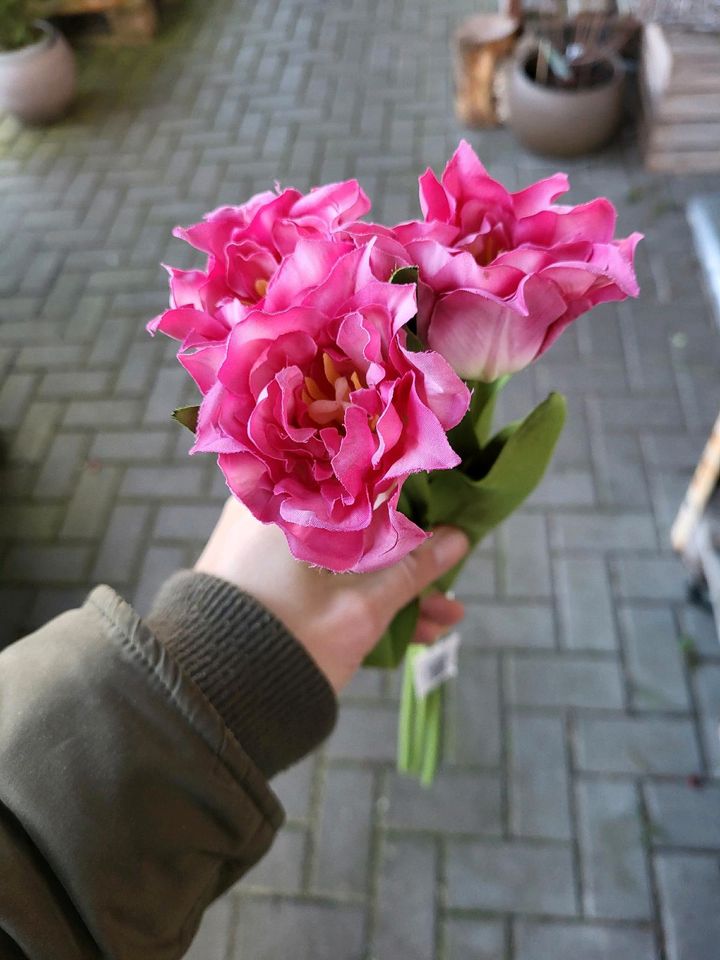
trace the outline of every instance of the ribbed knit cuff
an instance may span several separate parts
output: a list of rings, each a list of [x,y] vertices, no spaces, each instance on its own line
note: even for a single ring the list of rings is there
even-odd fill
[[[337,703],[333,690],[311,657],[280,622],[256,600],[230,583],[203,573],[180,571],[167,580],[158,593],[146,622],[160,641],[203,692],[256,765],[268,778],[305,756],[330,734],[336,720]]]

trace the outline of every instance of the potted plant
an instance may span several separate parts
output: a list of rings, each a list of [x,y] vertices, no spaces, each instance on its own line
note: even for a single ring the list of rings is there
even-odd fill
[[[546,24],[539,34],[523,43],[518,49],[511,75],[509,103],[510,109],[510,125],[522,143],[537,153],[559,156],[573,156],[593,151],[608,142],[618,127],[623,111],[624,66],[618,52],[628,40],[627,25],[604,16]]]
[[[72,49],[59,31],[47,21],[33,19],[29,12],[26,0],[0,0],[0,112],[7,112],[28,123],[44,123],[58,118],[66,109],[74,95],[76,80],[75,58]]]

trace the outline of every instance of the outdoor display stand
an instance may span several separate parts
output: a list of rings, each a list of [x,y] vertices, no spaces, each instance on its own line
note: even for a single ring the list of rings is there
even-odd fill
[[[671,540],[674,550],[680,554],[691,575],[691,585],[697,593],[706,590],[714,615],[717,632],[720,640],[720,556],[718,552],[720,541],[720,503],[717,494],[720,475],[720,416],[719,414],[707,442],[671,531]]]

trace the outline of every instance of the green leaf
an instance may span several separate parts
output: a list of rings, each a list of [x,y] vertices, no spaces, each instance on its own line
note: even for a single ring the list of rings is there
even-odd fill
[[[390,283],[399,284],[404,284],[417,283],[419,275],[419,267],[414,265],[396,268],[392,273],[389,280]]]
[[[429,525],[450,524],[465,530],[473,546],[522,504],[539,483],[548,465],[565,421],[566,405],[564,396],[552,392],[518,427],[503,430],[488,447],[497,451],[494,461],[480,479],[474,479],[456,470],[436,471],[430,475],[430,495],[428,517]],[[457,568],[438,583],[439,589],[447,589],[460,568]]]
[[[199,405],[192,405],[174,409],[172,416],[173,418],[192,432],[196,433],[199,408]]]
[[[448,439],[456,453],[460,456],[464,463],[468,463],[479,456],[490,435],[497,396],[509,379],[508,375],[490,383],[479,381],[467,381],[467,386],[473,390],[469,408],[461,422],[449,432]]]
[[[364,658],[363,665],[367,667],[394,668],[400,664],[411,641],[416,627],[419,614],[419,601],[416,600],[404,607],[395,617],[376,647]]]
[[[416,333],[406,327],[406,346],[409,351],[414,352],[425,352],[426,348]]]

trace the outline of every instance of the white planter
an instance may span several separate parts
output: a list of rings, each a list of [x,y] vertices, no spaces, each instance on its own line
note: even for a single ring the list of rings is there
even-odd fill
[[[76,84],[76,69],[74,53],[64,37],[50,24],[44,21],[38,21],[37,25],[44,35],[37,43],[10,52],[0,52],[0,112],[8,112],[27,123],[45,123],[56,119],[64,113],[74,96]]]

